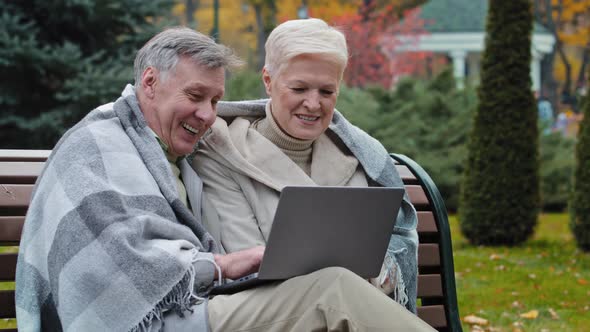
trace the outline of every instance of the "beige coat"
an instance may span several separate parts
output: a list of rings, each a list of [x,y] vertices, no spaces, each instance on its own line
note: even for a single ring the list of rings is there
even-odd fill
[[[329,131],[323,134],[313,143],[311,171],[310,177],[275,145],[251,127],[250,119],[237,118],[228,126],[224,119],[218,118],[212,127],[212,133],[206,138],[191,165],[204,182],[204,195],[215,207],[219,215],[219,224],[215,221],[205,220],[205,225],[220,242],[226,251],[230,252],[266,244],[281,190],[288,185],[359,186],[368,186],[366,177],[356,158],[348,153],[345,147],[339,147],[329,136]]]

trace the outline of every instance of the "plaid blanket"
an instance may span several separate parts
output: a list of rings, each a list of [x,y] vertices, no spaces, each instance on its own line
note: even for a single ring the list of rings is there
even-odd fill
[[[417,283],[417,248],[418,244],[417,225],[417,214],[406,193],[403,200],[390,241],[379,283],[383,284],[387,277],[393,286],[392,298],[413,312],[416,313]],[[339,112],[335,111],[329,129],[339,137],[359,161],[368,177],[377,185],[389,187],[404,187],[403,182],[398,173],[390,156],[380,142],[346,120]],[[265,116],[265,109],[268,99],[262,99],[234,102],[222,102],[218,104],[218,116],[229,119],[237,117],[258,118]]]
[[[202,331],[208,330],[205,299],[197,297],[207,292],[213,281],[214,265],[209,261],[218,249],[212,238],[179,199],[173,175],[162,150],[149,130],[141,112],[132,86],[127,86],[121,97],[114,103],[104,105],[93,111],[64,135],[53,150],[35,187],[24,227],[17,265],[16,286],[17,323],[20,331],[115,331],[146,330],[166,312],[191,310],[202,316]]]

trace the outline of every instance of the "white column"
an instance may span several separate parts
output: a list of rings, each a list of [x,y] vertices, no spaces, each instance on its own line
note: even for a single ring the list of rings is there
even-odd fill
[[[540,52],[539,52],[535,50],[532,51],[531,70],[532,90],[540,93],[541,85],[541,60],[543,56]]]
[[[480,81],[480,53],[472,52],[474,53],[470,53],[467,57],[467,61],[469,70],[468,77],[469,81],[473,83],[474,85],[478,85]]]
[[[457,88],[461,89],[464,87],[465,73],[465,64],[467,52],[463,50],[450,51],[450,54],[453,60],[454,77],[456,81]]]

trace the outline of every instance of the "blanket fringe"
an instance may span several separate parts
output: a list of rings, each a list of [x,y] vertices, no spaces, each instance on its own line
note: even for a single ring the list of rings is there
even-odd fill
[[[196,271],[194,266],[191,261],[190,266],[180,282],[176,284],[170,292],[134,327],[129,331],[134,332],[139,332],[150,331],[154,321],[159,321],[162,323],[160,331],[162,331],[164,326],[163,313],[172,310],[176,312],[180,317],[184,317],[184,312],[188,310],[188,311],[192,312],[191,306],[194,302],[193,299],[203,300],[194,294],[194,287]]]
[[[384,261],[383,268],[380,274],[379,279],[379,284],[382,285],[386,283],[393,289],[392,293],[390,295],[394,300],[400,304],[405,307],[409,300],[408,296],[406,292],[406,288],[401,271],[392,251],[388,250]]]

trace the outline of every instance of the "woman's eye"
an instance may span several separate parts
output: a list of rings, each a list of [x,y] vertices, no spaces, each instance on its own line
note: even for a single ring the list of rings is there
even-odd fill
[[[322,89],[321,91],[320,89],[320,93],[324,95],[332,95],[334,92],[335,91],[327,90]]]
[[[299,93],[301,93],[305,91],[305,88],[291,88],[292,91]]]

